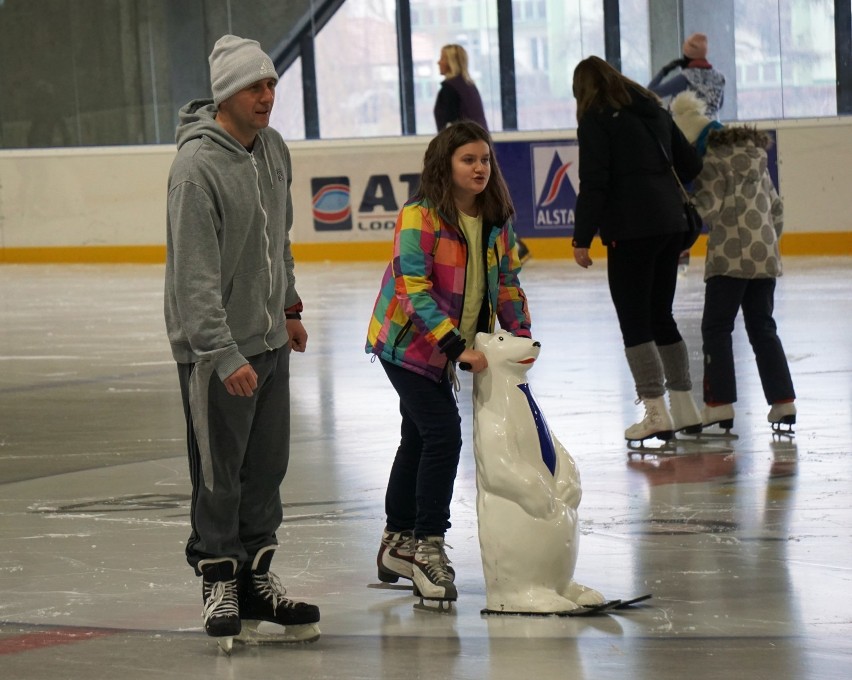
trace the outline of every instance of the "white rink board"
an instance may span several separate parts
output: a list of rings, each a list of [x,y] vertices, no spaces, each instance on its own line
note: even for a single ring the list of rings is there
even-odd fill
[[[175,152],[173,145],[99,148],[0,151],[0,248],[161,245],[165,243],[166,190],[168,170]],[[294,242],[309,243],[387,241],[395,210],[405,202],[410,184],[401,178],[419,173],[429,136],[401,138],[374,138],[362,140],[305,141],[291,142],[294,170],[293,197],[296,218],[293,233]],[[852,157],[852,120],[838,119],[762,122],[758,127],[777,130],[781,192],[786,208],[785,233],[852,232],[852,195],[847,188],[848,159]],[[352,230],[316,232],[312,214],[311,177],[349,177],[352,209]],[[500,141],[574,138],[573,131],[531,133],[497,133],[494,138]],[[380,200],[367,211],[359,210],[369,187],[368,195]]]

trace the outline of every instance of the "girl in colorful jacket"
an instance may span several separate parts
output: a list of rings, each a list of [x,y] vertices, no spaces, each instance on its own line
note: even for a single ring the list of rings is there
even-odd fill
[[[455,601],[454,572],[445,553],[444,534],[450,526],[450,505],[462,442],[460,416],[453,389],[455,379],[454,364],[476,373],[488,367],[484,354],[472,348],[476,332],[493,332],[496,318],[505,331],[530,337],[530,319],[526,298],[517,278],[521,267],[510,219],[514,208],[497,163],[489,134],[475,122],[463,121],[443,129],[427,146],[419,190],[398,216],[394,236],[393,258],[384,275],[368,330],[366,352],[376,355],[399,396],[402,418],[401,439],[392,468],[385,498],[386,524],[377,558],[379,579],[393,584],[401,577],[413,580],[415,593],[426,599]]]

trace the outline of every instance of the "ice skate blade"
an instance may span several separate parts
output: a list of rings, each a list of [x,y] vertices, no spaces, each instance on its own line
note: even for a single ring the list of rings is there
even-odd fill
[[[484,616],[552,617],[581,616],[602,613],[607,610],[614,608],[621,603],[621,600],[613,600],[595,605],[579,605],[574,609],[569,610],[547,611],[510,611],[506,610],[482,609],[480,614]]]
[[[614,609],[619,610],[627,609],[652,598],[652,593],[648,593],[643,595],[639,596],[626,600],[622,600]]]
[[[627,609],[652,597],[650,593],[626,600],[618,599],[610,600],[594,605],[582,605],[570,610],[551,612],[527,611],[510,611],[486,609],[482,609],[480,613],[484,616],[520,616],[543,617],[570,617],[593,616]]]
[[[314,642],[320,638],[321,633],[317,623],[284,626],[271,622],[255,620],[243,620],[241,633],[236,637],[236,641],[244,645],[251,646],[270,644],[289,644]]]
[[[380,582],[378,583],[373,583],[367,584],[368,588],[376,589],[395,590],[400,590],[413,591],[413,583],[396,583]]]
[[[455,615],[456,611],[453,605],[454,600],[446,600],[421,598],[419,602],[413,605],[413,610],[447,615]]]
[[[615,609],[622,604],[622,599],[615,599],[599,603],[601,604],[580,606],[575,609],[565,612],[562,616],[574,617],[587,616],[592,616],[605,613]]]
[[[691,437],[682,439],[678,438],[670,440],[663,445],[654,447],[648,446],[628,447],[627,455],[629,459],[640,458],[643,462],[646,458],[662,458],[683,457],[698,454],[733,454],[733,449],[728,446],[712,443],[712,438],[708,439],[701,437]]]
[[[703,430],[694,437],[697,439],[728,439],[733,440],[739,438],[737,434],[733,433],[730,428],[723,428],[722,431],[708,431],[708,427],[713,427],[713,425],[705,425]]]
[[[234,638],[231,636],[216,637],[217,644],[220,650],[226,655],[230,656],[232,652]]]
[[[698,434],[699,438],[707,437],[710,438],[721,438],[736,439],[739,437],[731,431],[733,427],[734,423],[733,419],[723,419],[705,423],[703,423],[702,429]],[[722,431],[708,431],[708,428],[714,428],[716,425]]]
[[[628,447],[633,448],[640,448],[645,446],[645,442],[649,442],[652,440],[657,439],[665,443],[674,439],[674,433],[671,429],[666,431],[661,431],[642,438],[631,438],[625,437]]]
[[[786,417],[779,422],[775,422],[771,423],[773,435],[786,436],[791,437],[795,435],[795,430],[792,428],[795,423],[795,416],[790,417]],[[786,418],[792,418],[792,422],[787,422]]]

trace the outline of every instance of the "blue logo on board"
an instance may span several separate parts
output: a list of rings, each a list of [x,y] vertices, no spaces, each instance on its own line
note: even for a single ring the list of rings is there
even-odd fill
[[[578,152],[576,145],[563,145],[534,145],[530,148],[533,155],[534,193],[537,197],[534,210],[534,228],[538,230],[555,229],[573,227],[577,195],[570,175],[575,172]]]

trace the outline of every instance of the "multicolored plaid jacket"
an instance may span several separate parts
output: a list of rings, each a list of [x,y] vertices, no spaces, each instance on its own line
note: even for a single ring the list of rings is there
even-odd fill
[[[368,330],[366,352],[439,382],[444,374],[448,361],[457,357],[464,348],[458,328],[463,304],[468,247],[459,230],[423,200],[405,205],[398,217],[395,230],[393,258],[384,275]],[[487,311],[488,327],[476,329],[493,333],[495,318],[499,319],[502,328],[516,335],[530,337],[530,320],[527,301],[518,279],[521,266],[511,223],[483,228],[487,246],[485,251],[487,278]]]

